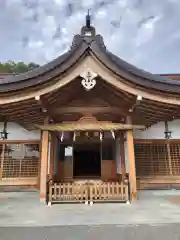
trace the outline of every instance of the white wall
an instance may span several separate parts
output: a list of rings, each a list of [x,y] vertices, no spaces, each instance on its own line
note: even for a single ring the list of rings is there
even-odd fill
[[[152,126],[146,130],[138,130],[134,131],[134,138],[137,139],[164,139],[164,137],[165,127],[164,122],[160,122]],[[180,120],[173,120],[172,122],[168,122],[169,130],[170,131],[172,131],[172,139],[180,139]]]
[[[30,131],[29,131],[25,129],[19,125],[15,123],[11,122],[8,122],[7,125],[7,132],[9,133],[8,136],[8,140],[40,140],[40,135],[41,137],[40,130]],[[3,129],[4,124],[1,121],[0,123],[0,131],[4,130]]]

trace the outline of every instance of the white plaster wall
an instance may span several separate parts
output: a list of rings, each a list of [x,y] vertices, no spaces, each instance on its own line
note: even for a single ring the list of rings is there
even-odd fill
[[[25,129],[19,125],[15,123],[11,122],[8,122],[7,125],[7,132],[9,133],[8,136],[8,140],[40,140],[41,134],[40,135],[40,130],[30,131],[29,131]],[[4,124],[1,121],[0,123],[0,131],[4,130],[3,129]]]
[[[165,127],[164,122],[160,122],[152,126],[146,130],[138,130],[134,131],[134,138],[137,139],[164,139],[164,137]],[[174,120],[170,122],[168,122],[169,130],[170,131],[172,131],[172,139],[180,139],[180,119],[176,120]]]

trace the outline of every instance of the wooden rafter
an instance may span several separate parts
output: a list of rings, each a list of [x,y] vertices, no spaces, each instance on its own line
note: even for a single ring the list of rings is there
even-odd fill
[[[40,109],[39,109],[42,114],[44,117],[48,117],[48,119],[50,119],[54,121],[54,122],[58,122],[57,121],[52,114],[51,108],[50,107],[48,103],[45,98],[41,96],[42,97],[38,100],[37,101],[38,105],[39,104]]]
[[[85,114],[90,113],[94,114],[101,113],[115,113],[119,115],[123,112],[122,111],[121,108],[115,107],[90,107],[92,106],[86,107],[69,107],[64,106],[64,107],[57,108],[52,110],[55,114],[73,113],[80,113]]]
[[[101,85],[99,84],[100,91],[101,90],[103,90],[112,94],[111,96],[113,96],[119,99],[123,100],[123,101],[125,104],[130,106],[134,104],[136,99],[134,95],[130,95],[130,94],[119,90],[114,87],[109,85],[110,84],[102,83]]]
[[[80,92],[81,91],[80,84],[76,84],[76,81],[73,81],[70,86],[66,86],[62,89],[60,91],[58,90],[49,94],[44,96],[44,97],[48,102],[51,106],[53,103],[54,108],[55,108],[60,105],[63,105],[69,102],[75,98]]]
[[[21,122],[27,125],[30,123],[36,124],[41,124],[45,116],[51,117],[55,122],[59,122],[65,119],[70,119],[68,120],[76,119],[81,116],[90,113],[97,116],[101,120],[106,116],[108,120],[111,118],[118,122],[120,120],[120,116],[124,117],[131,114],[133,120],[137,119],[132,123],[141,122],[146,125],[150,125],[159,121],[170,120],[174,117],[175,118],[180,117],[180,107],[175,105],[162,103],[143,98],[137,106],[136,96],[116,88],[107,83],[99,78],[96,86],[92,91],[86,92],[81,85],[79,79],[75,79],[69,84],[53,92],[45,94],[46,95],[40,97],[40,101],[37,101],[33,98],[24,101],[2,105],[1,108],[1,113],[14,122]],[[102,103],[95,105],[91,104],[92,99],[96,99],[97,98],[103,101]],[[133,113],[128,111],[134,106]],[[44,113],[42,109],[47,109]],[[137,121],[139,119],[142,121]]]

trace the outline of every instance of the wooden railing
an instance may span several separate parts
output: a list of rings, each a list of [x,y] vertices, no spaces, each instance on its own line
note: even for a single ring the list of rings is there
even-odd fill
[[[128,196],[128,186],[126,185],[122,182],[121,183],[117,182],[104,182],[100,183],[98,182],[89,185],[90,195],[90,202],[105,201],[126,201],[129,199]]]
[[[113,201],[120,202],[125,202],[129,201],[128,188],[128,184],[126,184],[122,182],[101,182],[97,181],[91,182],[80,182],[58,183],[53,183],[51,180],[49,183],[48,200],[49,204],[59,202],[83,202],[87,203],[89,202],[91,203],[99,201],[104,202],[108,202],[106,201],[113,202]]]
[[[53,185],[52,181],[50,181],[49,188],[49,201],[50,203],[55,202],[84,202],[88,201],[88,189],[86,185],[87,184],[79,183],[73,183],[75,182],[69,183],[54,183]]]

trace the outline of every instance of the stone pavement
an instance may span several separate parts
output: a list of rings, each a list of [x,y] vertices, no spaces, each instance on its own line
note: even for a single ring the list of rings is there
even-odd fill
[[[103,238],[103,240],[108,239],[135,239],[139,240],[144,239],[161,239],[166,240],[180,239],[180,191],[147,191],[139,192],[139,199],[130,205],[121,203],[95,204],[91,206],[83,204],[60,204],[49,207],[39,202],[39,196],[38,192],[26,191],[28,192],[0,192],[0,240],[7,240],[36,239],[40,240],[49,239],[99,239]]]
[[[176,224],[169,224],[167,225],[152,226],[150,225],[111,225],[75,226],[62,226],[40,227],[27,227],[21,228],[17,227],[13,228],[0,228],[0,239],[3,240],[58,240],[56,239],[63,240],[102,240],[100,239],[107,240],[162,240],[180,240],[180,225]]]
[[[174,202],[169,200],[173,196],[180,196],[180,191],[145,191],[139,193],[139,200],[129,205],[122,203],[112,203],[88,205],[82,204],[57,204],[50,207],[44,204],[39,202],[39,192],[26,191],[28,192],[10,192],[0,193],[0,226],[51,226],[84,225],[113,224],[141,224],[176,223],[180,223],[180,204]]]

